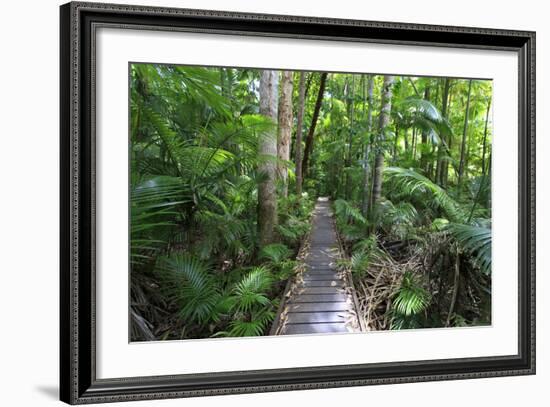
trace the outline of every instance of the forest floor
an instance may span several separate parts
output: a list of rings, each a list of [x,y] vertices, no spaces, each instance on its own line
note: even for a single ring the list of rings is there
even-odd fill
[[[343,254],[338,241],[335,225],[328,198],[319,198],[314,209],[311,232],[309,238],[304,244],[298,256],[301,263],[301,269],[290,282],[285,294],[280,314],[276,318],[272,334],[279,335],[348,332],[356,332],[361,331],[356,309],[357,302],[348,270],[338,268],[337,260],[342,258]]]

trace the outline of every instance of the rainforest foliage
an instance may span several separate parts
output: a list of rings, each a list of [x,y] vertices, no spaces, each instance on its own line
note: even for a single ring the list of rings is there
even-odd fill
[[[491,82],[480,80],[225,68],[132,64],[130,71],[130,191],[131,337],[133,341],[257,335],[268,334],[286,283],[296,268],[295,256],[310,228],[310,219],[316,197],[327,196],[332,200],[338,230],[349,259],[341,264],[350,268],[368,329],[393,329],[490,324],[491,272]]]

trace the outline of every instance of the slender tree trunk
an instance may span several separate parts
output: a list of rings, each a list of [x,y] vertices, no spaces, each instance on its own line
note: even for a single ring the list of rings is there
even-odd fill
[[[299,86],[299,95],[297,117],[297,123],[295,145],[295,154],[296,176],[296,193],[299,200],[302,193],[302,183],[303,179],[302,170],[302,143],[303,123],[303,119],[305,103],[305,74],[302,70],[300,73]]]
[[[346,173],[346,184],[345,193],[346,199],[350,200],[351,194],[351,179],[350,170],[352,162],[352,151],[354,128],[355,92],[355,75],[352,75],[351,88],[350,92],[348,92],[349,111],[350,123],[348,130],[348,151],[346,159],[345,169]]]
[[[445,153],[445,148],[444,143],[448,143],[448,141],[444,135],[441,135],[441,141],[438,147],[437,161],[436,170],[435,180],[441,187],[443,184],[443,168]],[[447,117],[447,108],[450,86],[451,79],[445,77],[444,83],[444,87],[442,97],[442,106],[441,110],[442,116],[445,120]]]
[[[469,115],[471,95],[472,84],[472,80],[469,80],[468,92],[464,122],[463,134],[462,139],[460,158],[459,166],[458,171],[458,185],[460,186],[462,182],[463,177],[465,168],[466,148],[467,135],[468,129]]]
[[[302,170],[303,174],[306,174],[308,170],[308,164],[309,158],[312,152],[313,147],[313,143],[315,130],[319,115],[324,93],[326,83],[327,73],[322,73],[320,83],[319,90],[315,106],[311,124],[306,140],[305,148],[302,166]]]
[[[435,176],[434,172],[435,168],[435,164],[433,159],[430,159],[427,165],[427,177],[433,181],[435,181]],[[436,149],[436,145],[432,144],[431,151],[430,153],[432,158],[435,156]]]
[[[315,76],[313,72],[308,75],[307,76],[305,88],[305,98],[306,100],[309,94],[309,90],[311,89],[311,84],[314,77]]]
[[[220,84],[221,92],[222,96],[227,97],[228,95],[226,84],[226,79],[225,68],[221,67],[219,68],[220,80]]]
[[[428,134],[427,131],[422,131],[421,135],[420,158],[420,167],[426,175],[428,171],[427,146],[428,138],[427,139]],[[430,99],[430,88],[428,83],[424,91],[424,100],[429,101]]]
[[[281,74],[281,80],[278,117],[278,136],[277,145],[278,167],[278,175],[282,185],[282,193],[285,198],[288,194],[288,172],[287,163],[290,159],[290,147],[293,118],[292,104],[293,84],[293,71],[283,71]]]
[[[378,138],[380,142],[377,149],[374,172],[371,211],[375,209],[381,197],[384,160],[384,150],[382,146],[385,138],[386,129],[390,122],[392,95],[392,88],[394,77],[392,76],[384,76],[384,81],[381,100],[381,108],[379,118],[379,133]]]
[[[397,162],[398,150],[399,131],[399,127],[396,121],[395,126],[395,132],[393,150],[392,165],[396,163]]]
[[[373,101],[374,79],[373,75],[368,75],[367,96],[367,102],[368,106],[367,115],[367,141],[364,154],[364,182],[363,189],[362,212],[365,217],[368,215],[371,189],[369,184],[370,176],[369,154],[372,141],[372,117]]]
[[[485,124],[484,131],[483,143],[482,158],[482,173],[485,177],[486,173],[486,160],[487,142],[488,124],[491,105],[491,98],[489,98],[488,101],[487,107]]]
[[[448,159],[443,161],[442,173],[441,186],[445,188],[447,187],[450,162]],[[450,159],[451,157],[451,152],[454,144],[453,135],[451,132],[448,136],[446,143],[446,151]],[[451,86],[449,93],[446,112],[447,118],[449,118],[449,113],[451,110],[453,99],[452,87]],[[456,173],[457,168],[455,168]]]
[[[460,255],[457,247],[456,253],[455,268],[453,283],[453,288],[450,305],[446,321],[446,327],[449,327],[455,308],[456,302],[458,295],[460,280]]]
[[[412,154],[413,160],[416,160],[417,144],[417,130],[415,126],[412,131]]]
[[[260,248],[275,241],[275,227],[277,223],[276,171],[277,143],[277,136],[275,130],[261,134],[259,141],[259,155],[262,156],[262,160],[258,167],[258,172],[264,175],[265,179],[259,184],[258,195],[258,224]],[[278,78],[279,72],[271,70],[262,70],[260,80],[260,114],[269,118],[276,124],[278,117],[277,111],[278,95]]]

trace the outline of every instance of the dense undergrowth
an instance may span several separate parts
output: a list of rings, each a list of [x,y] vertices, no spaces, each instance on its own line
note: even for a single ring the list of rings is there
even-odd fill
[[[380,204],[378,212],[373,215],[373,221],[369,223],[354,204],[341,199],[334,202],[337,225],[349,258],[345,263],[350,267],[362,306],[365,320],[369,329],[390,329],[482,325],[491,324],[491,229],[486,210],[473,208],[474,201],[461,203],[452,198],[449,193],[415,171],[398,168],[387,168],[385,174],[389,192]]]

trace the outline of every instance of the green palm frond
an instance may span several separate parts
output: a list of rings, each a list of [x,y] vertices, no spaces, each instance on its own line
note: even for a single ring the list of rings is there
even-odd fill
[[[170,295],[181,307],[179,314],[181,318],[200,323],[205,323],[214,318],[214,312],[221,297],[220,290],[210,272],[208,265],[196,258],[189,255],[173,254],[173,255],[161,258],[157,267],[157,269],[167,285],[166,289]]]
[[[416,113],[420,113],[427,118],[435,122],[443,121],[443,118],[439,110],[428,100],[416,97],[406,97],[401,103],[400,107],[402,111],[408,110],[408,111]]]
[[[247,313],[257,307],[264,307],[270,304],[270,300],[267,296],[267,293],[273,281],[269,271],[264,267],[256,267],[246,275],[233,287],[232,292],[236,299],[235,306],[236,312],[240,312]]]
[[[462,248],[474,256],[475,261],[484,274],[489,275],[491,274],[492,253],[492,234],[490,228],[480,226],[459,224],[450,224],[449,229]]]
[[[265,259],[275,264],[278,264],[290,257],[291,253],[290,249],[285,245],[281,243],[275,243],[264,246],[260,251],[259,256],[260,259]]]
[[[186,195],[185,186],[178,177],[159,176],[142,180],[132,185],[130,193],[130,260],[133,265],[138,265],[151,260],[160,249],[167,246],[171,235],[175,233],[177,212],[176,207],[190,203],[190,197]]]
[[[284,238],[284,241],[290,245],[296,244],[303,236],[309,232],[311,226],[310,222],[300,219],[296,216],[292,215],[288,215],[287,220],[282,224],[277,225],[277,230],[280,235]]]
[[[346,223],[352,222],[365,225],[367,222],[364,216],[362,215],[360,210],[347,201],[342,199],[339,199],[334,202],[335,213],[338,219]]]
[[[407,238],[409,234],[413,232],[414,227],[419,218],[417,210],[412,203],[404,201],[399,202],[395,205],[389,200],[385,199],[380,202],[375,209],[373,216],[376,222],[380,224],[381,228],[389,234],[398,239],[403,239]]]
[[[464,222],[467,217],[464,211],[456,201],[448,195],[446,191],[426,177],[413,170],[396,167],[387,167],[384,171],[395,183],[395,185],[401,192],[410,196],[417,194],[428,194],[432,196],[434,201],[439,208],[441,208],[450,220],[457,222]]]
[[[369,253],[362,251],[357,251],[352,254],[350,260],[350,264],[352,273],[358,276],[359,278],[364,275],[368,268],[370,263],[370,257]]]
[[[444,118],[438,108],[428,100],[416,97],[408,97],[402,101],[397,110],[407,117],[410,122],[409,124],[429,133],[433,132],[428,135],[432,138],[432,142],[439,144],[441,140],[440,136],[447,136],[452,134],[452,130],[450,125],[446,118]]]
[[[393,303],[394,310],[398,313],[406,317],[419,314],[427,308],[430,302],[430,295],[419,283],[411,272],[406,272],[403,277],[401,284]]]
[[[240,319],[234,320],[230,323],[230,330],[227,334],[227,336],[236,337],[259,336],[263,335],[271,322],[275,318],[275,313],[270,310],[263,310],[257,313],[253,313],[250,320],[244,320]]]

